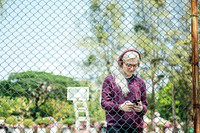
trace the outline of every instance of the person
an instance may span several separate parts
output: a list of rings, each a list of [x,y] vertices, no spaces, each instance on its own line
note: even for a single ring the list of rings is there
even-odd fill
[[[105,78],[103,82],[101,96],[101,107],[105,110],[106,114],[107,129],[107,133],[142,133],[143,131],[143,123],[144,125],[143,115],[146,114],[147,110],[147,106],[148,104],[146,96],[146,85],[144,81],[144,80],[137,76],[136,71],[140,65],[141,57],[140,53],[137,50],[133,49],[127,49],[121,54],[116,62],[117,64],[117,69],[116,67],[112,67],[111,71],[113,72]]]

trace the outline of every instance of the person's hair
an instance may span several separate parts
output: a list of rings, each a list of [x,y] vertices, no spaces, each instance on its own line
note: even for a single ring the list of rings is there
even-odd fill
[[[134,52],[138,54],[139,58],[138,67],[140,64],[141,56],[139,52],[137,50],[133,49],[127,49],[129,50],[125,50],[119,57],[117,62],[118,62],[119,67],[122,67],[123,63],[123,59],[124,55],[128,52]]]

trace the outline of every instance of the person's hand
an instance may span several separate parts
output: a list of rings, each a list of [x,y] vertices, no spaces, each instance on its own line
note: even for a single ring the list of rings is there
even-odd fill
[[[136,112],[141,112],[143,109],[142,102],[140,101],[139,100],[138,105],[134,104],[133,107],[133,108],[135,111]]]
[[[133,108],[133,103],[132,103],[129,101],[125,101],[123,104],[119,105],[119,109],[125,112],[131,112],[131,111]]]

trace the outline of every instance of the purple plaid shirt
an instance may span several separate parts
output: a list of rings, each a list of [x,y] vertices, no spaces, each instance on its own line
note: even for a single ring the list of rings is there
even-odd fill
[[[117,126],[139,128],[143,128],[143,116],[147,111],[147,107],[148,103],[146,97],[146,86],[144,81],[140,78],[136,76],[129,81],[128,83],[128,87],[130,90],[126,97],[123,95],[121,90],[117,84],[116,84],[113,76],[111,75],[110,75],[106,77],[103,83],[102,90],[101,104],[102,108],[106,111],[106,117],[107,125],[110,126]],[[137,100],[141,100],[143,105],[143,111],[138,113],[133,110],[130,112],[126,112],[119,110],[119,105],[129,100],[130,101]]]

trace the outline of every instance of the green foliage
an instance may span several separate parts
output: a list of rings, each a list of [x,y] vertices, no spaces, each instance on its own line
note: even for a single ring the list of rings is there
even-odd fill
[[[53,117],[45,117],[44,119],[43,117],[43,122],[46,126],[50,124],[53,124],[54,122],[54,121]]]
[[[15,73],[11,74],[8,80],[0,82],[1,88],[4,92],[0,91],[3,98],[0,98],[1,105],[0,106],[0,113],[2,117],[7,117],[13,114],[23,117],[32,119],[36,119],[36,124],[49,123],[42,120],[48,116],[52,116],[56,121],[60,121],[68,119],[75,119],[74,109],[73,105],[71,101],[66,101],[66,93],[62,94],[62,89],[66,90],[66,86],[88,86],[91,84],[86,81],[80,81],[78,82],[70,78],[64,77],[65,76],[54,75],[50,73],[27,71],[29,72]],[[93,93],[96,91],[90,90],[91,95],[90,95],[89,107],[89,113],[91,117],[95,117],[99,120],[104,120],[105,116],[104,112],[101,108],[99,103],[93,102],[93,100],[99,101],[100,93]],[[42,86],[39,85],[43,82],[46,81],[44,85],[51,85],[53,93],[48,95],[46,94],[52,92],[46,92],[42,90]],[[45,95],[49,97],[45,101]],[[38,102],[36,102],[36,98],[40,98]],[[36,97],[36,90],[39,97]],[[57,92],[61,89],[60,93]],[[7,97],[3,95],[7,94]],[[95,96],[93,99],[91,96]],[[5,93],[8,91],[10,93]],[[63,96],[65,98],[60,98]],[[9,89],[14,88],[16,89]]]
[[[49,124],[53,124],[54,122],[54,121],[53,117],[47,117],[41,118],[42,117],[38,118],[35,120],[35,123],[39,124],[37,125],[41,125],[48,126]]]
[[[32,119],[24,119],[23,122],[24,127],[28,128],[32,127],[33,123],[34,123]]]
[[[39,125],[44,124],[43,118],[37,118],[35,121],[35,123]]]
[[[134,30],[136,34],[133,33],[133,38],[137,48],[141,51],[143,65],[146,69],[141,68],[140,74],[151,86],[151,90],[149,91],[151,95],[148,99],[149,103],[149,108],[152,112],[152,117],[155,110],[159,112],[161,116],[167,119],[172,115],[172,103],[173,97],[175,100],[175,112],[183,121],[190,117],[189,111],[191,102],[191,68],[189,63],[191,59],[188,53],[190,53],[190,40],[182,40],[182,30],[178,29],[176,30],[168,29],[167,27],[163,29],[164,31],[158,29],[156,25],[160,24],[163,16],[167,17],[168,13],[164,10],[163,10],[166,3],[163,1],[152,0],[150,1],[138,1],[138,9],[137,7],[138,14],[142,14],[141,17],[143,21],[138,23],[134,26]],[[145,6],[151,7],[149,11],[145,10]],[[149,15],[148,19],[145,19],[147,11]],[[172,95],[172,85],[173,84],[174,92]],[[188,101],[183,103],[183,100]],[[171,21],[170,19],[165,21]],[[147,29],[150,32],[146,32]],[[184,114],[183,112],[189,112]],[[184,34],[187,35],[187,33]]]
[[[0,116],[5,117],[5,118],[11,115],[13,108],[12,110],[12,106],[9,105],[13,103],[12,102],[9,98],[3,97],[1,98],[0,99],[0,104],[1,102],[0,107]]]
[[[49,117],[45,117],[49,114],[49,116],[52,116],[57,121],[61,121],[68,124],[76,122],[75,121],[75,117],[73,104],[68,102],[52,99],[53,100],[49,100],[45,105],[41,107],[41,111],[46,113],[43,114],[47,114],[42,118],[40,113],[40,115],[38,115],[38,117],[35,121],[38,125],[43,124],[49,124],[53,122]],[[105,120],[105,113],[103,109],[101,108],[99,100],[100,92],[93,92],[92,95],[94,96],[89,102],[88,100],[89,114],[92,121],[94,117],[96,119],[94,120],[102,121],[100,120]],[[28,107],[27,109],[25,108],[29,106],[32,104],[30,104],[21,98],[16,98],[14,103],[16,103],[16,101],[21,102],[26,110],[23,110],[25,115],[25,117],[30,117],[26,120],[26,119],[22,121],[28,125],[26,126],[30,126],[31,124],[32,123],[28,124],[30,122],[25,122],[23,121],[31,121],[28,119],[34,119],[29,115],[30,113]],[[16,107],[21,108],[18,104],[18,106],[10,106],[10,103],[8,99],[7,100],[5,103],[7,103],[12,111],[7,115],[11,115],[13,110],[14,111],[16,110],[12,107]],[[72,122],[67,122],[67,121],[71,121]],[[25,102],[23,103],[22,101],[23,101]]]
[[[8,126],[13,126],[17,124],[18,122],[18,118],[15,116],[10,116],[6,118],[5,122],[8,124],[10,125]]]
[[[84,63],[85,66],[89,66],[95,62],[96,62],[96,58],[94,54],[91,54],[91,56],[90,54],[88,58]]]
[[[62,99],[60,98],[65,98],[66,94],[67,94],[66,87],[71,86],[79,86],[78,82],[70,78],[63,76],[59,75],[55,75],[52,73],[41,72],[27,71],[28,72],[12,73],[11,73],[8,79],[8,80],[0,82],[0,85],[4,91],[0,94],[2,95],[6,95],[14,97],[19,97],[24,96],[28,98],[29,99],[37,97],[43,97],[47,96],[45,95],[47,92],[49,97],[57,98]],[[58,95],[53,95],[55,93]],[[59,94],[59,98],[58,96]]]
[[[159,89],[161,90],[157,93],[156,97],[157,95],[157,100],[158,104],[157,111],[160,112],[161,116],[162,117],[166,119],[169,119],[170,116],[172,116],[172,90],[171,92],[172,88],[172,84],[170,83],[168,84],[162,89]],[[168,109],[168,111],[165,110]]]
[[[165,60],[168,50],[166,45],[162,42],[157,43],[156,39],[160,39],[157,36],[157,32],[155,28],[154,30],[156,31],[152,32],[151,31],[152,36],[148,36],[148,33],[144,32],[143,30],[137,33],[134,38],[136,39],[136,45],[141,52],[142,57],[142,62],[146,63],[141,65],[144,65],[140,67],[141,71],[140,72],[141,77],[150,85],[150,88],[148,88],[147,93],[149,92],[151,95],[149,99],[149,104],[148,106],[151,111],[151,119],[154,119],[154,113],[157,107],[157,101],[155,95],[157,89],[158,91],[157,85],[160,84],[165,77],[165,70],[164,72],[165,66],[162,64],[165,64]]]
[[[0,8],[2,6],[3,2],[3,0],[0,0]]]
[[[92,100],[91,100],[88,102],[89,114],[92,119],[94,118],[99,121],[104,120],[105,120],[105,111],[101,108],[100,99],[99,101],[100,96],[100,92],[96,92],[92,94],[95,96]]]
[[[111,3],[106,6],[107,12],[105,12],[105,16],[106,16],[111,19],[111,24],[113,25],[111,25],[113,28],[114,29],[118,30],[116,29],[120,28],[121,24],[122,23],[120,19],[123,15],[122,10],[121,12],[120,5],[118,3],[114,2]]]
[[[159,8],[163,8],[166,4],[164,0],[150,0],[151,3],[154,7]]]
[[[67,124],[69,126],[75,124],[75,119],[73,118],[67,118],[62,121],[63,124]]]
[[[46,113],[44,107],[47,102],[51,99],[54,99],[67,100],[66,95],[67,97],[67,87],[70,86],[80,86],[79,82],[74,80],[74,79],[59,75],[55,75],[52,73],[42,72],[26,71],[28,72],[12,73],[11,73],[7,80],[3,81],[0,82],[0,86],[2,91],[0,93],[1,96],[10,96],[11,98],[20,97],[25,97],[32,106],[31,105],[28,109],[30,110],[27,110],[27,107],[20,105],[25,105],[24,101],[18,102],[17,103],[23,108],[20,108],[16,107],[15,111],[16,113],[23,112],[20,110],[25,110],[32,113],[28,115],[32,115],[35,119],[38,115],[43,117],[46,115],[43,113]],[[53,114],[51,113],[50,113],[51,116]],[[49,114],[46,114],[48,116]]]
[[[134,30],[137,32],[144,31],[146,33],[150,32],[149,31],[149,29],[144,25],[146,24],[140,23],[134,25]]]
[[[164,127],[164,123],[160,123],[156,126],[159,127],[161,129],[165,128]]]
[[[91,125],[95,125],[93,124],[99,120],[95,117],[91,117],[90,120]]]
[[[198,1],[198,14],[200,14],[200,3]],[[198,22],[199,22],[199,21],[198,20]]]
[[[160,111],[161,117],[162,117],[169,120],[172,115],[173,117],[172,110],[172,85],[173,84],[169,83],[167,85],[159,90],[156,96],[157,98],[157,107],[156,109],[159,113]],[[179,88],[179,89],[175,94],[175,102],[174,100],[176,110],[175,111],[176,114],[179,119],[179,121],[186,121],[186,118],[190,111],[191,110],[187,110],[190,106],[192,102],[187,97],[192,94],[190,92],[186,92],[189,94],[186,94],[184,90],[181,88],[179,83],[175,85],[174,88]],[[188,112],[188,114],[184,113],[187,112]],[[184,103],[182,102],[185,101]]]
[[[171,65],[171,70],[170,68],[169,71],[170,75],[169,76],[170,81],[174,83],[175,94],[175,100],[178,101],[176,107],[177,114],[182,120],[186,121],[190,121],[191,120],[187,120],[191,118],[192,112],[192,88],[192,81],[191,72],[192,74],[191,65],[191,59],[192,61],[191,52],[192,52],[190,47],[191,41],[192,40],[184,40],[180,41],[177,41],[174,45],[173,49],[171,51],[171,56],[168,58],[167,59],[170,65]],[[183,100],[184,102],[184,103],[182,102]]]
[[[73,104],[68,102],[56,100],[52,100],[51,103],[50,101],[46,107],[51,107],[52,115],[49,116],[51,116],[57,120],[58,121],[63,120],[67,118],[75,118],[74,111],[74,109]],[[47,108],[46,109],[47,113],[49,114],[51,114],[47,112],[51,111]]]
[[[94,11],[100,11],[100,1],[98,0],[93,0],[93,2],[91,4],[90,9]]]

